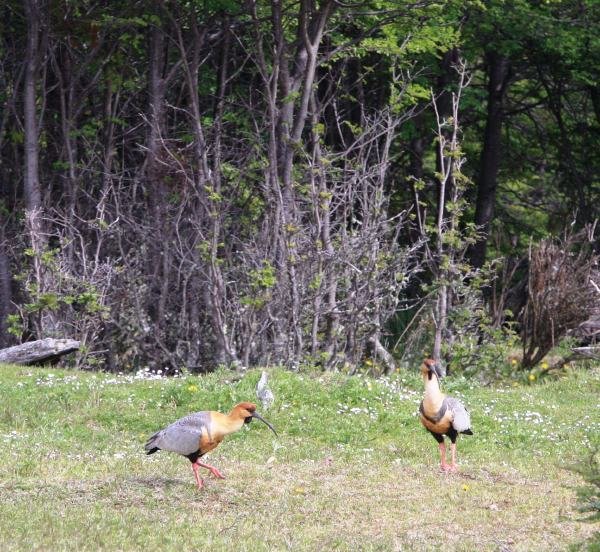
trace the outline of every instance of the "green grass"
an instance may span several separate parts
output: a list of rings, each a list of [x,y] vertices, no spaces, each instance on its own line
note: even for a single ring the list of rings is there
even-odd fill
[[[423,386],[415,373],[379,380],[335,374],[297,374],[279,370],[270,372],[276,403],[266,415],[280,433],[278,440],[258,421],[229,437],[209,458],[228,478],[222,482],[207,476],[205,490],[197,491],[188,460],[167,452],[144,456],[143,445],[148,435],[186,413],[203,409],[227,410],[238,401],[254,399],[254,388],[260,372],[252,371],[242,377],[225,371],[206,376],[156,380],[61,370],[0,366],[0,550],[440,550],[563,550],[590,537],[596,527],[579,521],[575,490],[582,480],[568,469],[600,445],[600,371],[575,371],[563,379],[525,386],[480,387],[460,378],[444,381],[445,392],[461,397],[471,410],[475,436],[459,439],[460,474],[445,475],[438,472],[437,443],[422,429],[415,415]]]

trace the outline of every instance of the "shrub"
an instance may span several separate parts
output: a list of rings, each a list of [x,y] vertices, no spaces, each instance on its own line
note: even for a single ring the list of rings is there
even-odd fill
[[[589,317],[597,301],[597,293],[590,283],[591,274],[598,261],[598,256],[594,254],[591,245],[592,237],[584,233],[566,235],[562,240],[544,239],[539,245],[530,249],[528,297],[522,320],[523,368],[530,368],[542,360],[546,355],[570,329],[575,328]]]

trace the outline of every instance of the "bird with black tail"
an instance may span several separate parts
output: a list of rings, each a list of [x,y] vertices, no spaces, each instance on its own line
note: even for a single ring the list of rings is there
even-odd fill
[[[264,423],[277,435],[274,427],[256,412],[256,404],[243,402],[238,404],[227,414],[214,411],[203,411],[194,413],[184,417],[152,435],[145,445],[146,454],[152,454],[160,450],[175,452],[186,457],[190,460],[197,485],[200,490],[203,486],[203,479],[199,476],[198,469],[202,467],[207,469],[217,478],[224,479],[223,474],[215,467],[199,461],[204,455],[215,448],[223,441],[224,437],[239,430],[245,424],[257,419]]]
[[[445,396],[441,391],[439,381],[445,374],[439,363],[431,359],[426,359],[421,366],[421,372],[424,381],[425,393],[419,409],[420,419],[423,426],[431,433],[438,443],[440,454],[440,467],[443,472],[456,472],[458,468],[456,462],[456,442],[459,434],[472,435],[470,416],[463,404],[457,399]],[[451,464],[446,463],[446,448],[444,436],[450,437],[451,445]]]

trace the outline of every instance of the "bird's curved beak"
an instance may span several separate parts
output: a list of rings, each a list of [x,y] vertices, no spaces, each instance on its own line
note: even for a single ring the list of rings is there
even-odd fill
[[[267,425],[276,436],[278,436],[277,432],[275,430],[272,425],[263,418],[258,413],[254,412],[253,414],[252,412],[252,417],[257,419],[261,421]]]

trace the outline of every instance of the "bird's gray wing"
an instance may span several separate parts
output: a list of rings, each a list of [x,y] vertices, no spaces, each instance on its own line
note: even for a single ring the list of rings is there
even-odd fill
[[[463,432],[470,429],[471,423],[469,413],[461,402],[457,399],[450,397],[446,397],[447,407],[453,412],[453,418],[452,425],[455,430],[459,432]]]
[[[199,412],[187,416],[178,420],[164,429],[158,432],[151,437],[146,445],[146,450],[157,446],[160,449],[175,452],[184,455],[192,454],[199,450],[200,446],[200,439],[203,433],[210,434],[210,414],[207,412]]]

